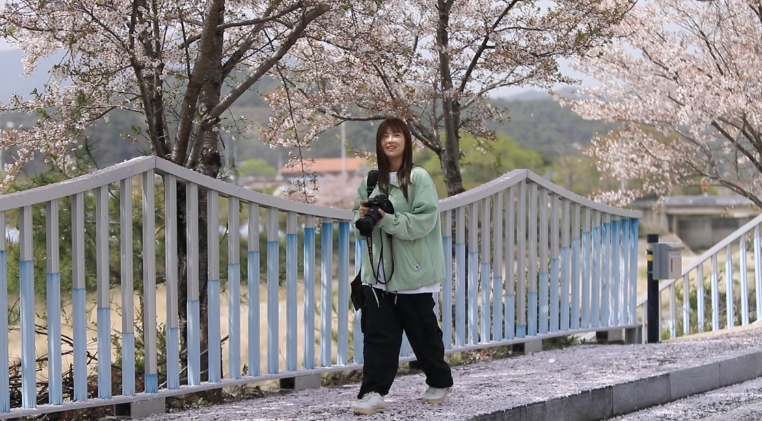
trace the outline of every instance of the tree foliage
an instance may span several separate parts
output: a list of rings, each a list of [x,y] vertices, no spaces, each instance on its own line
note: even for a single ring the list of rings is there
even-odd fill
[[[277,173],[278,170],[268,165],[266,161],[260,158],[254,158],[243,161],[238,168],[238,172],[243,176],[266,177],[274,177]]]
[[[570,191],[586,197],[595,195],[618,188],[622,185],[621,181],[608,177],[597,169],[593,157],[578,155],[571,155],[559,156],[552,159],[548,170],[549,179],[554,183]]]
[[[487,94],[498,88],[509,86],[535,86],[544,88],[573,80],[559,72],[558,59],[579,55],[600,44],[609,36],[608,27],[618,22],[632,3],[628,0],[496,1],[470,0],[386,0],[382,2],[357,0],[348,7],[332,10],[329,17],[309,27],[310,36],[300,40],[290,53],[294,59],[284,63],[284,87],[268,97],[276,111],[265,135],[270,139],[304,146],[319,133],[345,120],[378,120],[391,116],[404,117],[417,139],[439,157],[450,196],[463,191],[459,159],[461,155],[460,137],[463,132],[485,141],[494,140],[494,133],[484,125],[488,119],[502,120],[505,114],[486,100]]]
[[[611,29],[618,35],[612,43],[595,48],[578,65],[579,69],[601,81],[603,85],[585,89],[581,98],[574,100],[562,99],[583,117],[621,123],[622,127],[606,135],[595,138],[591,151],[602,171],[615,178],[640,180],[636,188],[622,189],[601,194],[598,198],[622,203],[647,194],[666,195],[679,185],[722,186],[744,196],[762,206],[762,105],[758,99],[762,93],[758,70],[762,64],[762,8],[758,1],[738,0],[718,0],[703,2],[684,0],[653,0],[638,4],[619,25]]]
[[[463,185],[467,189],[473,188],[490,181],[514,169],[528,169],[541,174],[545,168],[545,163],[541,154],[531,149],[521,147],[514,139],[506,136],[498,136],[494,142],[488,144],[488,150],[480,146],[483,142],[471,136],[463,136],[462,141],[462,147],[465,152],[461,160]],[[440,197],[446,197],[447,187],[444,181],[441,167],[437,157],[430,149],[423,149],[415,154],[415,161],[429,172],[434,180]]]

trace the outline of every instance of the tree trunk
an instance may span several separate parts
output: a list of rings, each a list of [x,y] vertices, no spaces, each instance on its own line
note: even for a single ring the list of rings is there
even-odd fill
[[[187,252],[187,214],[188,206],[198,206],[199,224],[198,246],[199,254],[199,281],[200,339],[202,381],[207,381],[209,364],[208,355],[208,297],[207,290],[209,277],[207,257],[210,251],[207,243],[208,235],[207,230],[210,223],[214,230],[219,221],[209,221],[207,211],[207,195],[205,191],[199,191],[199,203],[188,203],[184,186],[178,185],[178,222],[179,238],[178,244],[179,292],[179,315],[181,334],[181,349],[187,351],[187,337],[188,333],[187,318],[188,314],[187,303],[187,270],[189,262]],[[207,53],[205,79],[198,95],[198,109],[202,114],[206,113],[221,101],[222,73],[223,31],[218,29],[213,38],[208,39],[212,46]],[[191,149],[200,148],[199,160],[186,163],[189,168],[209,177],[217,178],[222,165],[218,149],[218,135],[211,125],[203,123],[197,123]],[[219,3],[218,25],[224,23],[224,2]],[[187,368],[187,352],[182,362]],[[210,250],[215,254],[219,250]],[[211,362],[215,364],[222,362]]]
[[[462,185],[462,180],[459,163],[460,153],[459,145],[460,111],[460,106],[455,97],[450,66],[450,57],[448,53],[449,39],[449,17],[452,1],[438,0],[439,19],[437,23],[437,38],[440,79],[441,96],[445,136],[445,145],[440,156],[440,161],[444,175],[444,180],[447,186],[448,196],[452,196],[465,191]]]
[[[222,362],[209,362],[208,357],[208,298],[207,294],[208,272],[208,262],[206,257],[209,252],[218,253],[219,250],[209,250],[208,243],[207,227],[211,225],[212,229],[217,229],[218,221],[209,221],[207,213],[207,192],[199,192],[199,245],[200,285],[199,298],[201,318],[201,366],[204,371],[212,363],[217,364]],[[191,162],[191,169],[212,178],[217,178],[222,166],[221,158],[218,149],[219,136],[213,128],[202,123],[199,127],[194,144],[203,144],[198,162]],[[200,109],[206,112],[220,102],[222,83],[222,52],[223,32],[219,31],[215,39],[215,52],[211,58],[210,71],[199,95]],[[202,376],[202,381],[208,380],[208,373]],[[187,338],[187,324],[182,330]],[[223,20],[221,12],[220,17],[220,24]],[[183,309],[187,316],[187,309]],[[187,275],[185,278],[187,286]]]
[[[440,162],[444,175],[444,179],[447,189],[447,195],[452,196],[464,192],[459,162],[460,155],[459,150],[459,141],[457,133],[451,135],[451,136],[446,136],[446,143],[449,145],[443,149],[440,155]],[[456,145],[453,150],[450,144]],[[455,138],[451,141],[450,137]]]

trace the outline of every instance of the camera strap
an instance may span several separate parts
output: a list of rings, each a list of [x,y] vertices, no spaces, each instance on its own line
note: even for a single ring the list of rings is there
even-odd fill
[[[393,275],[394,271],[394,259],[392,258],[392,265],[391,272],[387,279],[385,271],[384,274],[384,279],[379,279],[378,274],[378,270],[383,263],[383,236],[382,238],[380,256],[380,260],[377,267],[374,263],[373,254],[373,250],[372,239],[369,235],[366,239],[371,266],[374,270],[374,278],[376,279],[377,283],[385,285],[390,281]],[[386,234],[390,242],[390,247],[392,251],[392,255],[393,257],[393,236]]]
[[[393,275],[394,271],[394,261],[392,258],[392,271],[388,278],[382,280],[378,278],[378,269],[383,263],[383,237],[382,237],[379,267],[375,266],[373,256],[372,236],[365,237],[368,250],[371,267],[373,270],[374,279],[376,279],[376,282],[381,284],[386,285]],[[378,178],[378,170],[372,170],[368,173],[366,186],[367,190],[367,194],[366,198],[369,199],[376,186]],[[392,236],[388,235],[391,247],[393,252]],[[386,274],[384,272],[384,278],[386,278]]]

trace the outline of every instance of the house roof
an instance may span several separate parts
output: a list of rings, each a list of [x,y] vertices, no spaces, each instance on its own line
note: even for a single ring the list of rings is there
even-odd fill
[[[306,165],[309,170],[316,173],[323,173],[340,172],[342,169],[342,158],[317,158],[311,163],[306,161]],[[345,159],[346,171],[353,172],[369,165],[368,161],[362,158],[352,157],[348,157]],[[293,174],[298,174],[302,171],[300,166],[295,166],[291,168],[285,166],[280,169],[280,173],[284,175]]]

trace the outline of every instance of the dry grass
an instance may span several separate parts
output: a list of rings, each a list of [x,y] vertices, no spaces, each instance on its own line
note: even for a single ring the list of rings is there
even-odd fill
[[[259,287],[260,373],[267,373],[268,344],[267,340],[270,325],[267,316],[267,286],[263,283]],[[282,370],[286,367],[287,330],[285,289],[281,287],[279,296],[278,325],[278,359]],[[248,362],[249,343],[246,339],[249,325],[248,320],[248,297],[245,284],[241,289],[240,327],[242,334],[240,350],[240,360],[242,368]],[[297,366],[303,366],[304,348],[304,287],[300,280],[297,295]],[[97,316],[94,293],[88,297],[87,311],[87,349],[92,354],[97,354],[96,328]],[[121,291],[112,290],[111,295],[110,329],[113,335],[122,331],[121,302]],[[164,285],[157,287],[155,295],[157,316],[157,325],[165,324],[167,319],[167,303]],[[319,311],[321,299],[321,288],[318,280],[315,286],[315,302],[318,307],[315,316],[315,354],[317,363],[320,356],[319,348],[321,319]],[[229,333],[230,307],[227,294],[223,292],[221,299],[221,313],[220,317],[221,337],[225,338]],[[21,357],[20,332],[16,328],[9,333],[10,358],[17,361]],[[61,334],[72,338],[73,329],[70,317],[72,309],[69,302],[61,310],[64,315],[61,327]],[[35,337],[36,355],[41,356],[47,355],[48,336],[39,333]],[[224,373],[229,373],[230,342],[225,340],[222,347],[222,360]],[[37,299],[37,323],[45,326],[46,322],[42,316],[45,312],[44,300]],[[111,362],[118,365],[116,347],[111,343]],[[71,355],[64,355],[62,359],[64,369],[73,363]],[[332,337],[332,357],[335,362],[337,356],[336,337]],[[44,366],[38,373],[39,380],[43,381],[47,380],[47,371]],[[331,319],[332,328],[335,333],[338,328],[338,320],[334,313]],[[138,294],[134,298],[135,314],[138,314]],[[72,350],[66,343],[62,343],[62,353]],[[333,307],[337,301],[337,292],[334,284],[333,293]],[[350,356],[352,353],[352,341],[350,336],[349,345]],[[353,323],[352,313],[349,314],[349,324]],[[93,363],[91,369],[97,366]]]

